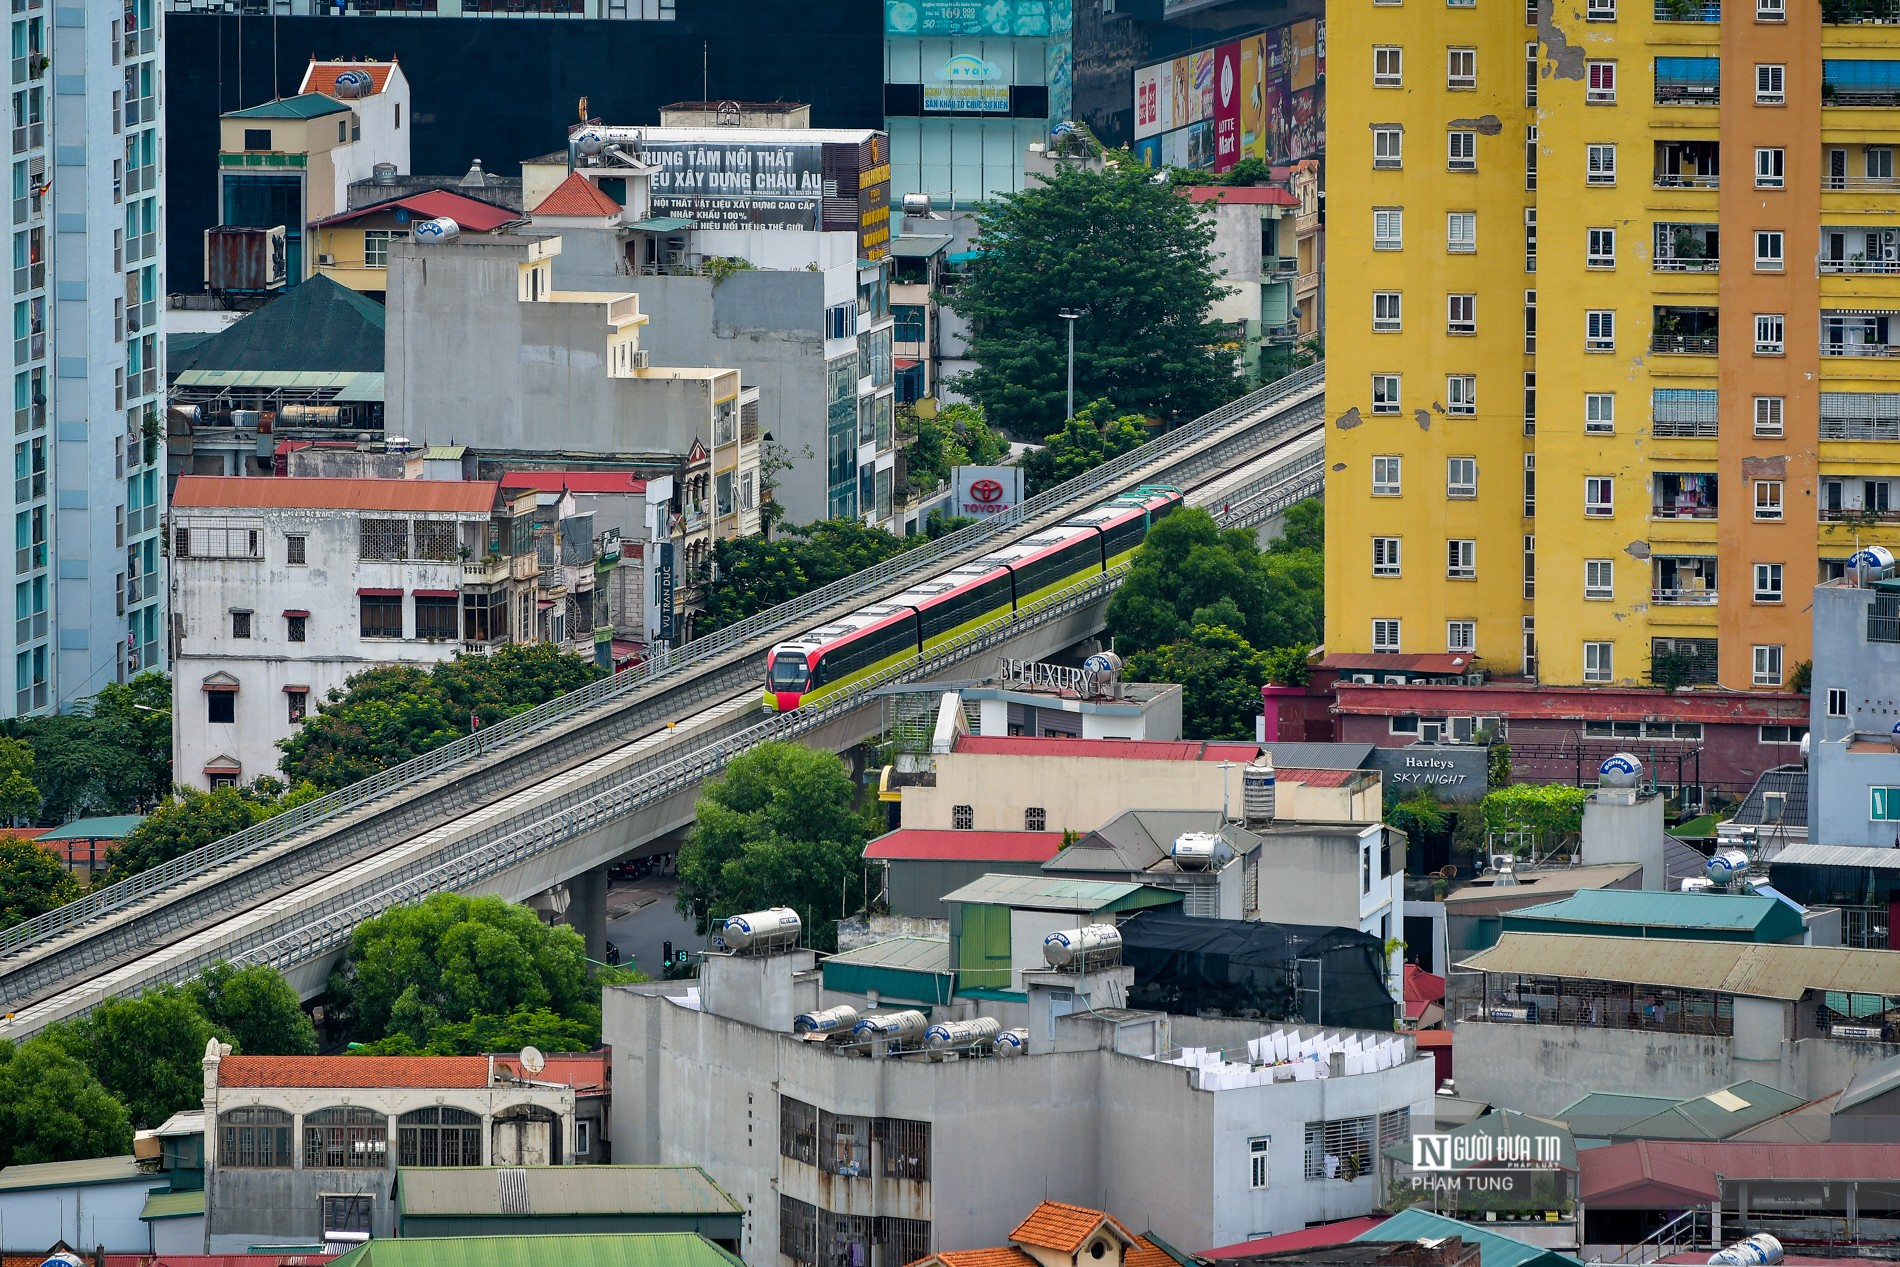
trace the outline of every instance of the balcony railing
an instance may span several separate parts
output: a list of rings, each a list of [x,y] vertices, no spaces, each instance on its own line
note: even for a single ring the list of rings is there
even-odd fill
[[[1823,257],[1818,260],[1818,271],[1823,274],[1900,274],[1900,261],[1880,259],[1870,260],[1857,256],[1839,260]]]
[[[1823,83],[1822,104],[1828,107],[1892,107],[1900,104],[1900,87],[1889,87],[1862,85],[1849,89],[1843,89]]]
[[[1830,341],[1823,340],[1819,352],[1824,357],[1887,358],[1900,356],[1900,346],[1877,343],[1857,343]]]
[[[1888,510],[1873,510],[1855,507],[1844,507],[1840,508],[1823,508],[1819,513],[1820,522],[1843,522],[1888,524],[1900,522],[1900,511]]]
[[[1680,272],[1711,273],[1718,272],[1720,264],[1719,258],[1660,257],[1653,262],[1653,270],[1660,272]]]
[[[1299,272],[1298,259],[1293,256],[1269,256],[1264,259],[1263,263],[1270,274],[1277,278],[1285,278],[1297,276]]]
[[[1719,23],[1721,15],[1721,0],[1656,0],[1654,8],[1654,19],[1659,22]]]
[[[1704,606],[1715,605],[1718,601],[1715,589],[1676,589],[1659,587],[1652,589],[1651,602],[1658,605]]]
[[[510,568],[507,560],[497,556],[489,559],[464,561],[462,567],[464,584],[486,584],[502,582],[508,579]]]
[[[1718,517],[1718,509],[1713,506],[1680,506],[1672,504],[1651,504],[1651,518],[1662,520],[1702,519],[1713,520]]]
[[[1656,334],[1652,336],[1651,352],[1662,354],[1713,355],[1718,351],[1719,336],[1714,334],[1700,335]]]
[[[1675,420],[1655,419],[1652,424],[1652,435],[1657,438],[1717,438],[1719,425],[1715,419],[1695,420]]]
[[[1687,188],[1700,189],[1719,189],[1719,175],[1681,174],[1655,172],[1653,178],[1654,187],[1661,189]]]
[[[1822,189],[1829,191],[1875,191],[1884,192],[1900,189],[1900,179],[1888,177],[1855,176],[1824,174],[1822,178]]]
[[[1656,104],[1720,105],[1720,88],[1718,83],[1697,81],[1689,82],[1675,82],[1659,81],[1655,84],[1654,99]]]
[[[1821,0],[1821,17],[1824,24],[1870,24],[1891,25],[1900,24],[1900,0]]]
[[[1867,619],[1867,637],[1870,642],[1900,643],[1900,617],[1882,615],[1870,612]]]
[[[1900,418],[1833,418],[1823,415],[1819,421],[1819,438],[1825,440],[1900,441]]]

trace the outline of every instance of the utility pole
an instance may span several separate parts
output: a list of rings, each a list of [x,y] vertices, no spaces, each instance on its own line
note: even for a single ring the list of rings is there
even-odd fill
[[[1074,419],[1075,414],[1075,391],[1074,382],[1075,322],[1085,314],[1080,310],[1066,310],[1059,311],[1059,315],[1067,324],[1067,413],[1065,421]]]

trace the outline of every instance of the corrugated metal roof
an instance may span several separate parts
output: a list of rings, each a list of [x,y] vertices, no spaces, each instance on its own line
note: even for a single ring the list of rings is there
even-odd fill
[[[1607,1137],[1621,1133],[1621,1128],[1679,1103],[1676,1097],[1604,1092],[1589,1092],[1554,1115],[1567,1124],[1575,1135],[1587,1137]]]
[[[1770,866],[1797,865],[1865,868],[1877,870],[1900,870],[1900,849],[1803,843],[1789,845],[1774,855]]]
[[[1836,1112],[1849,1109],[1900,1088],[1900,1055],[1868,1065],[1860,1070],[1840,1095],[1835,1107]]]
[[[42,842],[76,839],[123,840],[143,821],[144,815],[126,814],[79,819],[41,834],[38,839]]]
[[[178,479],[171,502],[175,509],[350,509],[379,511],[489,513],[493,508],[497,487],[494,483],[440,480],[275,478],[185,475]]]
[[[1060,848],[1063,836],[1061,832],[999,831],[967,831],[908,828],[890,832],[869,842],[864,853],[866,859],[915,859],[969,861],[1018,861],[1041,862],[1054,857]]]
[[[188,1191],[166,1192],[153,1192],[148,1195],[139,1217],[143,1221],[148,1221],[205,1215],[205,1192],[201,1189]]]
[[[891,240],[889,253],[898,258],[925,258],[945,251],[954,240],[951,235],[934,235],[904,234]]]
[[[1020,876],[990,873],[944,896],[943,901],[1085,912],[1102,910],[1148,891],[1162,901],[1180,901],[1179,893],[1163,893],[1135,883],[1075,880],[1041,876]]]
[[[184,385],[217,386],[239,385],[206,374],[220,371],[228,374],[259,373],[259,383],[292,385],[288,376],[302,371],[335,376],[345,382],[356,373],[384,371],[384,350],[385,308],[319,273],[283,293],[193,348],[184,361],[169,367],[174,382]],[[325,380],[301,385],[322,387],[339,385],[337,381]]]
[[[552,1167],[399,1167],[395,1184],[395,1202],[401,1216],[490,1216],[507,1214],[549,1217],[612,1214],[639,1215],[742,1215],[744,1210],[697,1165],[595,1165]]]
[[[521,220],[521,214],[512,209],[446,190],[428,190],[360,207],[313,222],[311,227],[326,227],[349,223],[384,213],[404,210],[421,219],[445,218],[454,219],[460,228],[475,233],[488,233]]]
[[[1709,1094],[1688,1099],[1628,1125],[1617,1134],[1648,1139],[1725,1140],[1804,1104],[1804,1098],[1755,1081],[1744,1081]]]
[[[343,102],[319,92],[310,92],[224,113],[221,117],[228,119],[278,119],[307,120],[349,110]]]
[[[1611,886],[1642,870],[1640,863],[1616,863],[1568,867],[1553,867],[1517,872],[1517,885],[1468,884],[1448,894],[1444,900],[1448,905],[1502,901],[1511,899],[1532,901],[1543,896]]]
[[[1398,1213],[1376,1226],[1353,1237],[1354,1242],[1376,1241],[1395,1242],[1435,1239],[1455,1235],[1479,1246],[1481,1267],[1582,1267],[1580,1259],[1554,1251],[1540,1248],[1484,1228],[1413,1207]]]
[[[1216,1259],[1263,1255],[1287,1251],[1327,1247],[1348,1242],[1385,1222],[1389,1215],[1370,1215],[1328,1223],[1203,1251],[1201,1257]]]
[[[118,1156],[61,1162],[15,1165],[0,1169],[0,1191],[97,1184],[143,1179],[155,1188],[164,1182],[161,1177],[140,1171],[133,1156]]]
[[[951,953],[949,939],[905,935],[891,938],[832,956],[825,960],[826,965],[845,964],[866,967],[877,967],[941,973],[951,971]]]
[[[1890,1182],[1900,1178],[1900,1149],[1889,1144],[1642,1140],[1584,1151],[1580,1156],[1580,1196],[1586,1201],[1652,1180],[1708,1200],[1716,1194],[1716,1175],[1730,1182],[1758,1180],[1871,1181]]]
[[[565,1267],[742,1267],[741,1260],[694,1233],[638,1233],[626,1234],[556,1235],[374,1239],[333,1261],[331,1267],[542,1267],[554,1261]],[[592,1167],[559,1167],[549,1172],[566,1179]]]
[[[1810,990],[1830,990],[1900,996],[1900,957],[1883,950],[1717,941],[1686,941],[1649,938],[1604,937],[1506,931],[1496,945],[1463,962],[1460,966],[1481,971],[1678,987],[1794,1001]]]
[[[1753,894],[1695,893],[1593,889],[1576,892],[1559,901],[1521,908],[1506,916],[1508,928],[1512,919],[1535,919],[1661,927],[1753,931],[1776,919],[1777,912],[1784,912],[1795,921],[1793,932],[1800,932],[1799,917],[1777,899]]]
[[[646,492],[647,481],[630,471],[589,471],[551,470],[521,470],[504,472],[500,482],[502,487],[508,489],[528,489],[556,494],[563,490],[580,494],[638,494]]]

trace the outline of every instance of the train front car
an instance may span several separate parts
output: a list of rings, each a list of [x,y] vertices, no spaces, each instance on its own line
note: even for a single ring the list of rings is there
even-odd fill
[[[809,654],[813,648],[801,643],[781,643],[768,652],[766,667],[766,681],[763,700],[766,711],[787,712],[797,709],[809,684]]]

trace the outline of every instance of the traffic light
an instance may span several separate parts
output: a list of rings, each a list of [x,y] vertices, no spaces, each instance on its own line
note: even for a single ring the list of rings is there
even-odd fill
[[[671,970],[674,961],[672,941],[668,940],[663,942],[663,970]]]

